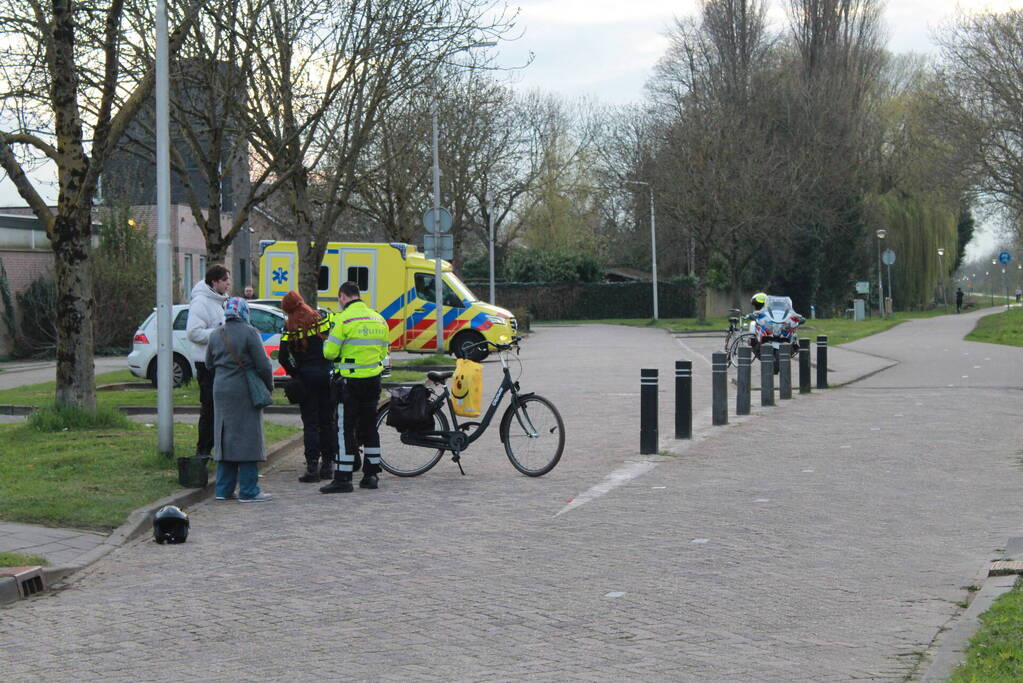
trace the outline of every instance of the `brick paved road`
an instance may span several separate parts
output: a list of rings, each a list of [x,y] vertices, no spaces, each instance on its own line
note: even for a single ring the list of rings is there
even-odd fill
[[[637,457],[637,368],[653,364],[666,373],[679,355],[677,342],[659,331],[604,327],[582,340],[573,328],[542,328],[523,351],[523,386],[552,397],[566,418],[570,443],[561,466],[544,478],[518,476],[492,441],[468,452],[464,478],[448,460],[419,479],[385,478],[380,491],[325,497],[296,482],[298,458],[265,478],[277,500],[266,505],[211,503],[192,510],[193,537],[185,546],[167,547],[140,540],[83,571],[64,591],[0,609],[0,678],[11,680],[353,679],[358,680],[804,680],[903,679],[949,619],[994,552],[1023,527],[1019,408],[1023,351],[959,341],[975,315],[914,322],[853,346],[865,352],[897,359],[901,364],[860,383],[764,409],[760,416],[711,431],[674,457]],[[562,515],[555,513],[625,461],[656,461],[652,471]],[[662,435],[670,411],[662,405]]]

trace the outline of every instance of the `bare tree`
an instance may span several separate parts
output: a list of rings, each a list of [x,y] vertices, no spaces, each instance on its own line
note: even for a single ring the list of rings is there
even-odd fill
[[[172,130],[171,167],[197,225],[204,237],[208,263],[225,261],[227,249],[247,222],[252,208],[267,199],[288,177],[287,173],[275,173],[273,167],[250,158],[249,144],[253,123],[248,117],[247,100],[260,95],[250,90],[250,76],[259,42],[252,39],[256,22],[265,8],[266,1],[248,3],[231,0],[218,0],[204,5],[171,67],[171,108]],[[124,148],[150,165],[155,158],[154,109],[146,106],[126,137]],[[139,28],[152,23],[149,14],[136,18]],[[146,65],[155,57],[145,49]]]
[[[0,100],[5,130],[0,131],[0,164],[46,230],[53,245],[57,286],[57,343],[56,402],[94,410],[95,400],[92,274],[90,261],[93,201],[103,163],[154,88],[155,74],[150,68],[134,78],[130,63],[134,56],[130,46],[140,38],[126,29],[126,16],[139,8],[122,0],[72,2],[68,0],[3,0],[0,4]],[[26,172],[42,158],[56,165],[59,191],[56,210],[49,208]],[[186,3],[185,18],[170,37],[171,53],[179,49],[198,3]]]
[[[315,301],[319,268],[331,232],[350,206],[352,193],[359,183],[359,161],[378,131],[382,118],[393,103],[418,89],[425,88],[441,65],[474,44],[499,37],[510,27],[506,15],[489,0],[404,0],[383,4],[362,0],[337,3],[320,0],[287,0],[267,6],[254,38],[263,45],[255,64],[253,86],[259,97],[250,101],[252,119],[257,122],[252,138],[255,151],[267,165],[291,175],[284,188],[294,215],[300,262],[300,292]]]
[[[979,190],[991,195],[1013,215],[1017,238],[1021,235],[1019,218],[1023,215],[1023,9],[996,13],[963,14],[938,37],[942,52],[943,78],[935,94],[942,105],[934,122],[958,148],[978,150],[973,165]]]

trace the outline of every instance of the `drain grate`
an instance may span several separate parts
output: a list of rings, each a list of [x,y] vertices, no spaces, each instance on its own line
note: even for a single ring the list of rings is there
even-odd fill
[[[46,585],[45,576],[41,567],[37,566],[31,567],[11,567],[0,570],[0,576],[10,576],[14,578],[20,595],[23,599],[42,592],[46,591]]]
[[[1002,576],[1023,574],[1023,562],[1017,561],[1000,560],[992,562],[987,576]]]

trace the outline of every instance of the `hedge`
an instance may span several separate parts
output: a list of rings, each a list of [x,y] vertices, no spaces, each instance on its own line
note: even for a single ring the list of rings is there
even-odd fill
[[[495,297],[499,306],[510,309],[526,309],[534,320],[559,320],[633,318],[652,318],[652,288],[650,282],[628,282],[620,283],[495,283]],[[658,282],[658,315],[663,318],[693,317],[695,313],[694,291],[691,285]],[[489,290],[489,283],[467,283],[478,295]]]

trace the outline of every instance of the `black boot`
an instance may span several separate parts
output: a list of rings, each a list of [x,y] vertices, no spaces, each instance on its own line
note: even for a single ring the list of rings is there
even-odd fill
[[[321,456],[321,460],[319,468],[319,479],[324,480],[331,480],[334,475],[334,456],[332,455],[325,454]],[[315,471],[316,467],[315,461],[313,461],[312,471]]]
[[[336,493],[345,493],[354,491],[350,473],[338,473],[330,484],[319,488],[320,492],[325,494]],[[344,475],[344,479],[340,478]]]
[[[317,471],[317,460],[312,460],[306,459],[306,471],[299,477],[299,481],[303,483],[311,483],[320,481],[320,475]]]
[[[367,474],[360,480],[359,487],[365,489],[378,489],[378,476],[371,474]]]

